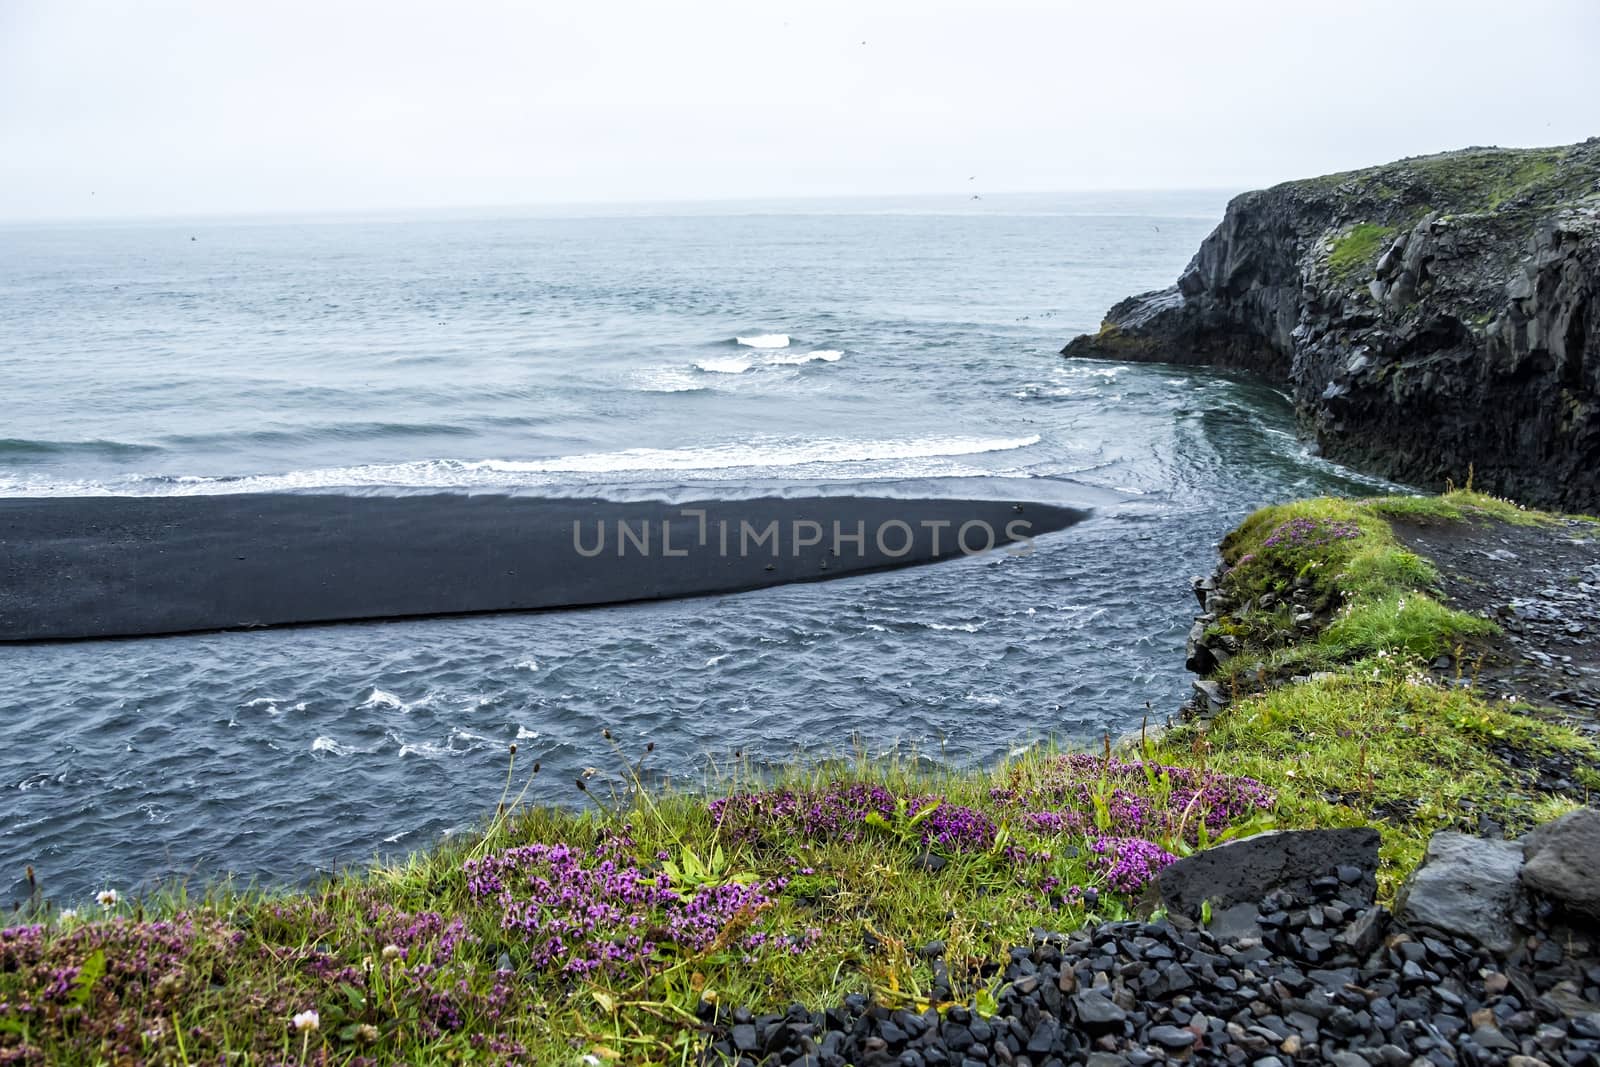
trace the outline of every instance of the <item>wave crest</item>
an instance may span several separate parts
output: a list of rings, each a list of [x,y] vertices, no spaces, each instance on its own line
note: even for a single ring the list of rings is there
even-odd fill
[[[770,363],[785,365],[797,365],[815,361],[836,362],[843,358],[844,352],[837,350],[815,350],[803,353],[787,353],[771,358]]]
[[[735,337],[735,343],[741,346],[762,349],[775,349],[788,347],[790,343],[790,337],[786,334],[759,334],[761,335],[741,336]]]
[[[1023,448],[1040,442],[1038,434],[1019,438],[941,437],[859,440],[824,438],[734,442],[697,448],[661,449],[638,449],[573,455],[534,461],[486,460],[467,465],[470,469],[533,473],[606,473],[626,471],[691,471],[765,467],[784,467],[826,462],[866,462],[970,455]]]
[[[188,476],[135,476],[109,484],[82,482],[60,484],[15,482],[0,478],[0,496],[211,495],[216,494],[370,488],[427,488],[504,490],[571,481],[572,475],[626,475],[655,472],[696,473],[715,478],[719,472],[771,472],[776,468],[824,468],[805,471],[806,476],[919,477],[984,471],[953,472],[939,460],[1020,449],[1039,443],[1039,435],[1020,437],[938,436],[888,439],[761,437],[683,448],[640,448],[522,460],[492,458],[474,461],[444,459],[299,470],[276,474],[222,477]],[[362,706],[412,707],[393,694],[374,688]],[[861,470],[861,465],[897,461],[931,461],[938,469],[919,462],[912,471]]]
[[[693,365],[699,370],[708,373],[733,374],[740,374],[750,369],[752,362],[748,359],[737,357],[700,360]]]

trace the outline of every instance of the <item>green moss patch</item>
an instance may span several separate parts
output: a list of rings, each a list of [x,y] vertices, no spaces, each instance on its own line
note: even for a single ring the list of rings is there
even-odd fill
[[[1373,272],[1378,257],[1397,231],[1395,227],[1364,222],[1353,226],[1338,237],[1328,255],[1328,268],[1335,278],[1345,281],[1356,281]]]

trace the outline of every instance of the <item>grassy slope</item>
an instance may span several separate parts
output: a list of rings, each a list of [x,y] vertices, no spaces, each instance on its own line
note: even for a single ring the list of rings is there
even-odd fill
[[[1060,930],[1135,908],[1132,836],[1176,854],[1258,827],[1376,824],[1384,830],[1383,892],[1391,893],[1432,830],[1489,815],[1515,829],[1570,803],[1537,795],[1496,750],[1571,750],[1592,761],[1596,753],[1577,734],[1518,709],[1488,706],[1467,690],[1421,673],[1419,658],[1467,639],[1485,624],[1449,611],[1427,596],[1432,570],[1392,539],[1384,515],[1539,520],[1488,498],[1459,493],[1433,500],[1303,501],[1255,514],[1224,544],[1225,586],[1243,598],[1307,582],[1334,620],[1317,635],[1278,645],[1276,611],[1238,613],[1243,652],[1229,665],[1243,696],[1210,724],[1183,726],[1133,752],[1065,758],[1041,748],[990,771],[943,772],[913,760],[863,760],[791,769],[776,783],[730,773],[710,790],[713,797],[781,790],[715,813],[704,797],[650,789],[648,770],[630,765],[628,791],[581,814],[508,806],[476,840],[447,842],[402,864],[345,875],[310,893],[235,893],[222,886],[197,901],[180,893],[67,916],[36,902],[0,936],[0,1063],[216,1062],[220,1050],[242,1053],[233,1062],[691,1062],[701,1039],[694,1012],[703,1001],[778,1009],[793,999],[824,1007],[861,990],[898,1003],[985,1002],[1002,952],[1037,925]],[[600,920],[599,939],[653,938],[654,954],[587,974],[562,973],[580,937],[551,954],[547,935],[517,926],[527,894],[475,896],[467,867],[533,843],[571,843],[586,874],[668,886],[661,901]],[[873,789],[879,815],[863,817],[847,798]],[[693,927],[694,913],[714,916],[700,941],[671,931]],[[320,1013],[317,1030],[295,1030],[291,1017],[310,1008]],[[1267,545],[1292,519],[1311,534]],[[943,941],[943,968],[918,949]],[[1199,799],[1182,782],[1204,777]],[[512,766],[508,796],[526,775]],[[1272,683],[1291,671],[1310,680]]]

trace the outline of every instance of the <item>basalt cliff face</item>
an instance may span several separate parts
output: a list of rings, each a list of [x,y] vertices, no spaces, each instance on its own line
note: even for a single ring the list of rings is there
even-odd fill
[[[1128,298],[1110,309],[1098,334],[1077,337],[1062,350],[1065,356],[1214,366],[1252,371],[1289,386],[1303,424],[1329,459],[1431,489],[1473,480],[1475,487],[1532,504],[1572,511],[1600,511],[1600,137],[1580,145],[1534,150],[1475,148],[1288,184],[1240,195],[1172,288]]]

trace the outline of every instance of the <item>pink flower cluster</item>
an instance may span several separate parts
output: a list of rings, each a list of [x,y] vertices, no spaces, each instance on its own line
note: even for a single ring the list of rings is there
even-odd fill
[[[918,826],[924,844],[937,851],[950,854],[980,852],[990,850],[996,840],[997,828],[992,818],[980,810],[965,806],[948,804],[938,799],[939,806]]]
[[[868,815],[874,815],[892,824],[903,818],[925,848],[947,854],[982,852],[994,847],[998,828],[991,817],[979,809],[947,803],[938,795],[907,795],[900,798],[883,786],[834,782],[819,790],[799,791],[785,789],[738,794],[712,800],[708,811],[726,835],[737,841],[791,841],[798,837],[805,840],[855,842],[868,830]],[[910,827],[909,822],[932,806],[933,810]]]
[[[1149,841],[1141,838],[1100,836],[1090,842],[1088,856],[1090,869],[1104,877],[1111,888],[1124,893],[1134,893],[1144,887],[1162,868],[1175,861],[1176,857]]]
[[[1201,821],[1212,835],[1241,819],[1272,808],[1275,794],[1255,779],[1181,767],[1133,761],[1109,760],[1086,752],[1055,757],[1031,774],[1015,773],[1009,786],[992,790],[991,797],[1002,806],[1020,811],[1020,825],[1041,835],[1084,834],[1099,831],[1113,836],[1153,838],[1181,835],[1197,845]],[[1100,829],[1097,801],[1104,807],[1105,828]]]
[[[615,972],[635,967],[665,953],[701,951],[720,943],[752,950],[805,951],[817,933],[794,936],[747,930],[785,887],[786,878],[748,884],[735,881],[692,888],[674,886],[667,872],[642,869],[630,859],[615,837],[588,851],[561,844],[529,844],[465,862],[468,895],[499,910],[501,928],[516,935],[525,947],[527,965],[579,975],[600,971]]]
[[[712,800],[708,807],[711,817],[727,835],[737,840],[755,840],[765,836],[798,837],[810,840],[836,840],[848,843],[857,840],[866,828],[866,817],[870,812],[887,819],[894,816],[897,801],[893,793],[879,785],[833,783],[824,789],[812,791],[776,790],[737,794]]]
[[[1320,547],[1341,540],[1353,540],[1363,535],[1360,526],[1353,521],[1323,520],[1302,517],[1288,520],[1278,525],[1267,537],[1263,543],[1266,548],[1305,548]]]

